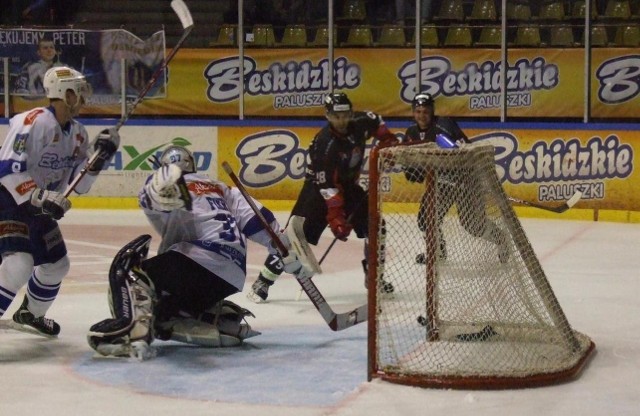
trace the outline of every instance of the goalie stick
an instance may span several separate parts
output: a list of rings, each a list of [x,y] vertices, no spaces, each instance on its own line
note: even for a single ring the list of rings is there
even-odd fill
[[[332,241],[323,254],[320,259],[317,263],[318,267],[320,267],[327,256],[331,250],[338,240],[338,238],[334,237]],[[301,288],[298,293],[295,299],[296,301],[300,301],[302,295],[303,289]],[[355,211],[351,213],[347,219],[347,223],[349,223],[350,224],[352,219],[355,212]],[[302,224],[299,225],[300,229],[302,233]]]
[[[171,0],[171,7],[179,19],[183,28],[183,33],[170,52],[153,74],[145,86],[135,99],[129,106],[125,114],[119,120],[114,127],[117,131],[125,124],[132,114],[135,109],[141,102],[157,81],[159,77],[167,67],[190,33],[193,28],[193,19],[187,6],[183,0]],[[100,154],[100,151],[94,151],[93,155],[87,162],[83,168],[69,185],[64,194],[65,198],[69,197],[78,184],[96,162]]]
[[[557,207],[553,207],[540,204],[508,196],[508,200],[523,205],[540,209],[556,213],[563,213],[574,206],[582,197],[582,191],[576,191],[567,201]]]
[[[296,279],[326,322],[332,331],[340,331],[365,321],[368,319],[368,304],[363,305],[351,311],[340,313],[335,313],[310,277],[300,279]],[[229,176],[248,203],[265,229],[270,235],[280,254],[285,258],[288,254],[288,250],[270,226],[238,178],[233,171],[230,165],[226,161],[222,163],[222,167]]]

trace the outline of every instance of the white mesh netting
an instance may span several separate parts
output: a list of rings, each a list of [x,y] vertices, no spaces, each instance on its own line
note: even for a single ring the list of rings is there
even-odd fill
[[[525,384],[546,384],[575,374],[594,347],[587,336],[571,329],[528,240],[496,176],[492,146],[468,145],[460,150],[441,149],[430,143],[417,146],[402,146],[380,149],[376,164],[370,170],[371,189],[377,202],[377,218],[372,218],[377,230],[376,274],[395,284],[396,292],[391,296],[376,292],[374,371],[380,375],[409,376],[425,380],[427,385],[489,387]]]

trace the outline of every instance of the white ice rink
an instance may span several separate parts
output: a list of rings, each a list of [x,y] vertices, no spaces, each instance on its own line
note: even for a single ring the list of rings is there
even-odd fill
[[[22,300],[22,291],[0,322],[0,415],[14,416],[217,415],[276,416],[293,415],[450,415],[588,416],[595,415],[640,415],[640,225],[581,221],[525,219],[521,220],[571,326],[593,338],[597,351],[577,380],[544,388],[495,391],[460,391],[411,388],[378,381],[366,382],[366,324],[339,332],[332,332],[306,298],[296,301],[299,285],[290,277],[281,278],[271,290],[269,304],[253,305],[240,293],[231,299],[255,312],[251,325],[263,335],[250,339],[241,348],[205,349],[164,342],[156,342],[157,357],[148,361],[95,358],[84,337],[91,324],[108,317],[107,272],[112,257],[122,245],[140,234],[150,232],[140,211],[93,211],[71,210],[61,222],[73,267],[48,315],[62,325],[60,338],[51,340],[6,329],[6,323]],[[366,302],[361,268],[362,246],[361,240],[337,243],[324,264],[325,273],[314,279],[335,310],[345,310]],[[266,251],[253,244],[249,259],[247,288],[256,277]],[[328,231],[316,252],[319,258],[331,239]]]

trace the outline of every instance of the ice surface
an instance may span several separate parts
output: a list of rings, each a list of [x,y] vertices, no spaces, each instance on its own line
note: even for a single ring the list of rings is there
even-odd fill
[[[71,210],[61,222],[73,267],[48,315],[62,325],[61,337],[51,340],[10,330],[6,324],[22,299],[22,291],[0,322],[0,415],[177,415],[240,415],[263,416],[302,415],[498,415],[640,415],[640,301],[640,225],[627,224],[525,219],[521,220],[571,325],[593,338],[598,350],[578,380],[551,387],[506,391],[460,391],[411,388],[378,381],[366,382],[366,323],[341,332],[332,332],[306,298],[296,301],[299,285],[290,277],[281,278],[271,289],[269,304],[252,304],[240,293],[231,298],[257,315],[250,324],[263,335],[247,340],[243,347],[219,349],[196,348],[171,342],[154,342],[157,356],[150,360],[96,358],[86,342],[86,331],[92,324],[108,316],[106,275],[111,258],[121,246],[141,233],[152,233],[138,211],[97,211]],[[351,239],[346,243],[338,242],[323,264],[324,274],[314,278],[333,308],[341,312],[366,302],[361,265],[362,241]],[[250,246],[248,288],[256,276],[266,253],[261,247]],[[320,257],[332,239],[328,232],[315,252]],[[160,242],[154,237],[152,249]]]

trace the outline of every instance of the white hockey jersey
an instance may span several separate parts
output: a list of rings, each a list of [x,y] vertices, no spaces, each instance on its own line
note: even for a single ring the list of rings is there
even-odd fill
[[[18,205],[30,199],[31,191],[37,187],[58,192],[63,192],[78,168],[86,163],[89,144],[87,131],[81,123],[73,120],[63,129],[57,121],[52,107],[40,107],[18,114],[11,119],[8,134],[0,150],[0,182],[13,197]],[[75,190],[78,193],[87,193],[93,180],[89,179],[79,183]]]
[[[247,250],[246,237],[274,251],[270,245],[271,239],[238,189],[229,187],[224,183],[212,180],[206,175],[194,173],[184,175],[193,203],[192,212],[182,208],[171,211],[158,211],[149,206],[145,186],[139,194],[139,203],[152,226],[163,237],[158,253],[170,250],[180,252],[242,291],[246,277],[246,256]],[[254,200],[274,231],[279,232],[279,225],[270,211]]]

